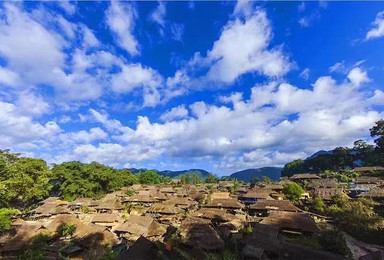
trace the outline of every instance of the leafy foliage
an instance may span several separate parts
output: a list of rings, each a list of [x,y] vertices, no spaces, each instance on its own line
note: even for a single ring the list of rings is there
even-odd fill
[[[305,193],[305,191],[301,186],[296,183],[290,183],[283,186],[283,193],[284,193],[287,199],[293,202],[298,202],[301,196],[301,195]]]
[[[84,164],[80,162],[75,161],[71,162],[68,162],[54,166],[52,170],[54,176],[51,182],[53,185],[53,193],[64,197],[65,200],[71,201],[79,197],[89,197],[97,199],[103,196],[107,193],[120,189],[122,187],[131,185],[139,182],[139,177],[131,173],[127,170],[119,170],[94,162],[90,164]]]
[[[58,229],[58,234],[62,237],[73,236],[76,231],[76,227],[72,224],[68,223],[66,224],[60,225]]]
[[[20,211],[15,209],[5,208],[1,208],[0,211],[0,232],[6,231],[10,229],[11,228],[12,218],[17,215],[20,214]]]
[[[218,181],[219,181],[217,177],[216,177],[211,173],[209,173],[206,180],[206,183],[218,183]]]
[[[51,177],[51,173],[45,161],[41,159],[25,158],[19,158],[19,154],[13,154],[6,150],[4,151],[0,150],[0,207],[13,207],[20,208],[23,206],[28,206],[49,196],[49,192],[51,187],[49,180]]]

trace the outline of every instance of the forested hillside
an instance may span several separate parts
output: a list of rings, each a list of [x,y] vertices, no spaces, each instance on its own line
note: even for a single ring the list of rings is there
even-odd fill
[[[282,176],[291,176],[296,173],[315,172],[322,172],[326,170],[335,171],[351,169],[357,166],[384,166],[384,120],[376,122],[375,126],[370,129],[370,134],[374,139],[375,145],[370,144],[363,140],[358,140],[354,142],[354,146],[352,148],[346,147],[337,147],[331,152],[321,152],[304,160],[298,159],[286,164],[282,172]]]

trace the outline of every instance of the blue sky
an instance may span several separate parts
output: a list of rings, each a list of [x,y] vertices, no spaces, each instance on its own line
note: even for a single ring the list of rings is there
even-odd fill
[[[383,107],[384,93],[384,3],[380,2],[151,2],[63,2],[0,2],[0,149],[9,149],[27,156],[40,157],[52,163],[74,160],[86,162],[96,161],[116,167],[140,167],[176,170],[194,168],[202,168],[221,175],[248,168],[268,166],[282,166],[293,159],[304,158],[321,149],[331,149],[337,146],[351,146],[356,139],[369,140],[369,128],[378,120],[384,117]]]

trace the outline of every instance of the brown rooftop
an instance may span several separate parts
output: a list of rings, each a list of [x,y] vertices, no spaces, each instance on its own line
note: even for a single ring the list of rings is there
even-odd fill
[[[286,200],[261,200],[254,204],[250,205],[250,207],[248,208],[255,210],[275,210],[282,211],[299,212],[302,210],[293,205],[290,201]]]
[[[119,216],[116,212],[115,214],[110,214],[105,213],[101,214],[95,214],[93,217],[91,222],[94,223],[113,223],[118,221],[119,220]]]
[[[203,206],[206,206],[204,207],[216,208],[220,208],[237,209],[241,209],[245,206],[235,199],[213,199],[211,202]]]
[[[295,212],[279,211],[272,211],[269,216],[263,219],[260,223],[263,224],[278,226],[281,229],[285,229],[301,231],[306,232],[316,232],[320,230],[316,224],[313,220],[308,214],[304,213]]]
[[[318,175],[310,173],[303,173],[299,174],[295,174],[289,178],[292,180],[297,180],[314,179],[320,179],[320,177]]]
[[[343,193],[343,189],[341,188],[314,188],[314,189],[312,192],[314,197],[316,197],[320,198],[324,200],[331,200],[333,196],[335,196],[339,194]]]

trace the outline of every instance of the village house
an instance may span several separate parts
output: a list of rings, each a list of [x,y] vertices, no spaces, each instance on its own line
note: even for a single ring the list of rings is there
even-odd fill
[[[124,207],[123,206],[119,200],[111,200],[107,201],[101,201],[98,205],[94,207],[98,214],[99,213],[109,213],[109,214],[113,213],[117,213],[122,211]]]
[[[384,172],[384,167],[380,166],[371,166],[369,167],[356,167],[352,169],[352,171],[360,173],[364,175],[371,174],[371,173]]]
[[[247,205],[251,204],[256,203],[261,200],[273,199],[271,196],[272,193],[275,193],[272,189],[266,188],[255,187],[251,189],[245,194],[238,198],[243,203]]]
[[[377,177],[367,176],[360,176],[362,177],[357,177],[354,181],[354,182],[349,184],[349,195],[354,198],[356,198],[362,193],[370,191],[372,189],[376,189],[382,186],[383,181]]]
[[[305,187],[309,189],[320,188],[337,188],[338,186],[337,182],[332,178],[322,178],[320,179],[311,179],[309,183],[309,184]]]
[[[123,223],[117,226],[114,230],[117,235],[121,238],[123,238],[129,241],[135,241],[141,236],[145,237],[152,240],[157,240],[161,238],[165,234],[166,230],[166,226],[159,223],[152,218],[147,216],[142,216],[130,215],[128,219]]]
[[[189,247],[207,251],[210,252],[221,251],[224,247],[224,242],[216,231],[213,227],[211,221],[205,219],[193,217],[188,217],[181,223],[180,230],[181,242]]]
[[[40,206],[35,209],[30,211],[29,215],[29,219],[31,220],[35,220],[47,218],[57,215],[62,214],[69,214],[71,213],[67,206],[68,202],[63,201],[60,199],[56,197],[51,197],[39,203]]]
[[[136,194],[138,195],[134,195],[125,199],[124,199],[123,203],[130,203],[135,205],[139,205],[147,207],[151,206],[154,202],[155,203],[159,201],[157,199],[152,197],[148,195],[142,195]]]
[[[289,178],[291,180],[295,182],[309,181],[314,179],[318,179],[322,178],[317,175],[312,173],[301,173],[299,174],[295,174]]]
[[[271,211],[281,211],[296,212],[300,212],[301,210],[292,204],[290,201],[286,200],[263,200],[249,206],[248,211],[249,215],[252,216],[265,217],[269,215]]]
[[[270,211],[269,215],[260,222],[261,224],[277,226],[279,229],[280,233],[288,235],[312,235],[312,234],[320,231],[319,227],[316,224],[309,214],[305,213],[298,212],[278,211]]]
[[[343,191],[343,188],[331,188],[319,187],[315,187],[311,192],[312,196],[316,198],[320,198],[325,201],[331,201],[333,197],[340,194],[344,194],[346,196]]]
[[[70,203],[69,204],[68,206],[71,211],[78,212],[82,209],[86,209],[85,208],[89,211],[96,211],[95,207],[99,205],[100,202],[91,198],[77,198],[77,199]]]
[[[111,214],[105,213],[99,213],[92,216],[92,218],[91,223],[95,224],[109,228],[112,228],[117,225],[120,219],[119,214],[117,213],[109,213]]]
[[[368,198],[373,200],[381,204],[380,205],[380,206],[384,206],[384,189],[382,188],[378,188],[374,189],[371,189],[371,190],[360,194],[359,197],[364,198]]]

